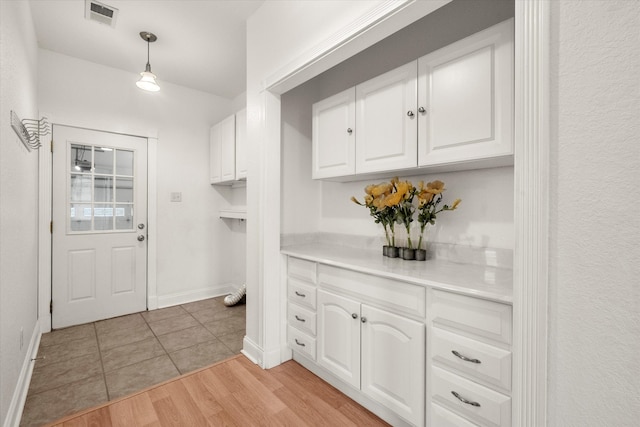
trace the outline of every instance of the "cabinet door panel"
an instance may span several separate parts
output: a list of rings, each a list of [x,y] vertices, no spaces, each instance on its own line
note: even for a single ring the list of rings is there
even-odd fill
[[[424,324],[365,305],[362,305],[362,312],[362,391],[372,399],[388,407],[415,425],[422,425],[424,417],[425,381],[425,329]]]
[[[315,179],[351,175],[355,174],[355,88],[351,88],[314,104],[312,110],[312,132],[313,170],[311,177]]]
[[[221,181],[220,144],[220,126],[217,124],[211,128],[210,135],[210,183],[218,183]]]
[[[360,388],[360,322],[359,318],[360,306],[358,302],[323,291],[318,291],[318,334],[317,357],[318,363],[339,378],[356,388]]]
[[[418,60],[418,106],[426,109],[418,118],[418,165],[423,166],[461,162],[486,158],[513,155],[513,20],[509,20],[424,56]]]
[[[453,411],[484,425],[506,427],[511,425],[511,399],[507,396],[439,368],[432,367],[432,400]]]
[[[415,117],[417,97],[417,65],[415,61],[356,86],[356,173],[376,172],[413,167],[417,167],[417,126]],[[410,110],[414,116],[409,115]]]
[[[247,147],[246,132],[247,120],[246,109],[243,109],[236,114],[236,145],[235,152],[236,160],[235,158],[236,166],[236,180],[246,179],[247,175]]]
[[[497,347],[434,327],[432,329],[430,352],[433,361],[446,366],[490,384],[501,388],[508,392],[511,388],[511,352]]]
[[[220,123],[220,151],[221,173],[221,181],[226,182],[235,180],[235,115],[231,115],[221,122]]]

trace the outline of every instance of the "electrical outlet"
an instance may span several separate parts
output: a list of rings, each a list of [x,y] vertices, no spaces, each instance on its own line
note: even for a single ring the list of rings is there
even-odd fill
[[[24,343],[24,334],[23,327],[21,327],[20,330],[20,350],[22,350]]]
[[[181,202],[182,196],[181,192],[172,192],[170,196],[170,201],[173,202]]]

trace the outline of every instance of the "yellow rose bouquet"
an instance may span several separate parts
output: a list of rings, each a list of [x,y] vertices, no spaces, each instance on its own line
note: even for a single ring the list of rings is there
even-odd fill
[[[359,202],[355,197],[351,197],[352,201],[357,204],[368,208],[371,216],[375,219],[375,223],[381,224],[384,229],[387,246],[395,246],[395,231],[394,227],[397,214],[394,207],[388,204],[388,199],[391,195],[394,188],[393,183],[381,183],[376,185],[368,185],[365,189],[364,203]]]
[[[441,203],[445,189],[442,181],[437,180],[424,185],[423,181],[420,182],[417,192],[418,204],[418,222],[420,225],[420,235],[418,245],[418,249],[422,249],[422,244],[424,231],[427,224],[435,225],[437,214],[444,211],[451,211],[456,209],[460,203],[462,199],[456,199],[451,206],[445,204],[442,208],[438,209],[438,205]]]

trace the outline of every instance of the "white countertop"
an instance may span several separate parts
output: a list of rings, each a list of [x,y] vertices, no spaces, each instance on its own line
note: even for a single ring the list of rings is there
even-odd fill
[[[360,272],[394,279],[425,286],[512,304],[513,298],[513,271],[509,269],[458,263],[441,260],[411,261],[389,258],[382,255],[382,248],[378,251],[321,243],[312,243],[282,247],[281,253],[303,259]]]

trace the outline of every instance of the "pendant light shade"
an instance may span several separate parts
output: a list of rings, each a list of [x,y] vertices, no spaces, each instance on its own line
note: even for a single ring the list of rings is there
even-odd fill
[[[137,87],[143,90],[152,92],[156,92],[160,90],[160,86],[156,83],[156,75],[151,72],[151,68],[149,60],[149,44],[156,41],[157,37],[153,34],[149,32],[140,32],[140,37],[147,42],[148,51],[147,60],[146,66],[144,71],[140,73],[141,77],[139,81],[136,83]]]

